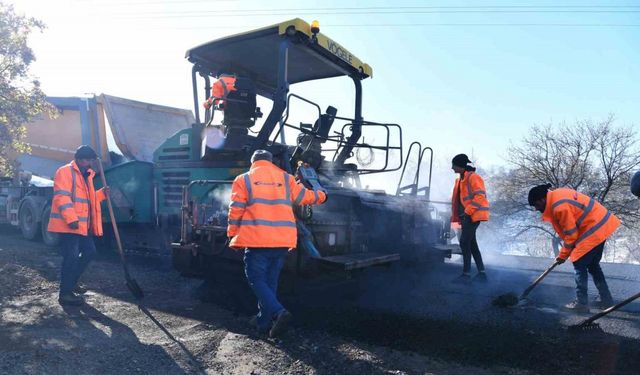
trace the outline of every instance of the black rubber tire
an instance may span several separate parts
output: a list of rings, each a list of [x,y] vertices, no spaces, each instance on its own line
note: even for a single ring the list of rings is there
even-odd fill
[[[21,206],[18,213],[19,221],[19,227],[21,231],[24,238],[28,240],[37,240],[41,235],[39,219],[39,214],[34,200],[26,199]]]
[[[43,212],[41,223],[41,234],[44,244],[51,247],[54,247],[58,245],[60,241],[60,236],[58,233],[50,232],[47,230],[49,219],[51,208],[50,206],[46,206]]]

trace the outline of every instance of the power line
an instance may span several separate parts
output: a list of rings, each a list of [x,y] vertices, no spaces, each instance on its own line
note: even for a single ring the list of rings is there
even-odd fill
[[[591,27],[597,28],[610,27],[618,27],[629,28],[640,27],[640,24],[603,24],[571,23],[404,23],[402,24],[328,24],[323,27],[339,28],[342,27],[356,28],[361,27],[365,28],[374,27],[580,27],[584,28]],[[191,27],[162,27],[162,29],[183,30],[218,30],[249,29],[253,26],[213,26]],[[144,27],[148,30],[150,28]]]
[[[222,9],[216,11],[229,12],[277,11],[320,11],[333,10],[337,11],[342,10],[382,10],[386,9],[390,10],[397,9],[451,9],[453,10],[458,9],[462,10],[469,9],[635,9],[640,8],[640,5],[480,5],[478,6],[374,6],[352,7],[326,7],[304,8],[272,8],[250,9]],[[117,2],[109,1],[107,5],[140,5],[155,4],[162,5],[166,4],[201,3],[206,2],[209,6],[213,2],[206,0],[195,0],[173,1],[163,0],[165,1],[157,1],[139,2],[135,1]],[[227,0],[223,1],[217,0],[221,2],[233,2],[238,0]]]
[[[640,13],[640,10],[409,10],[387,11],[317,11],[311,12],[307,11],[289,12],[255,13],[225,13],[221,11],[188,12],[180,13],[157,13],[137,12],[133,14],[122,13],[114,14],[120,18],[135,19],[187,18],[208,18],[213,16],[236,17],[245,17],[305,15],[310,15],[314,16],[323,15],[380,15],[413,14],[631,14]]]

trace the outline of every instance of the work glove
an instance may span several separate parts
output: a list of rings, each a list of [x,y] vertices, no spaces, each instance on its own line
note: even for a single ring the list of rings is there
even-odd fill
[[[232,237],[227,237],[227,238],[224,245],[225,248],[228,248],[230,244],[231,238]]]
[[[559,257],[556,258],[556,263],[559,264],[563,264],[566,260],[567,259],[563,259]]]
[[[71,229],[76,230],[79,228],[79,222],[77,221],[73,221],[75,222],[72,222],[68,224]]]

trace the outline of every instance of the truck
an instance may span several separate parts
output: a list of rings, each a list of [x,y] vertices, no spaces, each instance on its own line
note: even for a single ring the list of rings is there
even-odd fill
[[[58,168],[72,160],[76,148],[82,144],[91,145],[108,167],[129,160],[150,161],[153,150],[172,133],[193,122],[193,116],[190,110],[168,107],[102,94],[83,97],[47,97],[47,101],[57,109],[57,117],[44,116],[26,125],[26,142],[31,148],[31,153],[14,155],[20,169],[15,177],[0,177],[0,224],[18,227],[24,238],[31,240],[42,240],[46,245],[56,246],[59,240],[57,235],[47,231],[53,188],[53,176]]]

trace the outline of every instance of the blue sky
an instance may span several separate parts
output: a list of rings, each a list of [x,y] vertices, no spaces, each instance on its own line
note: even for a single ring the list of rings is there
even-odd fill
[[[62,96],[89,93],[106,93],[154,103],[191,108],[190,64],[183,58],[185,50],[206,41],[299,16],[308,21],[319,19],[322,31],[373,67],[375,77],[364,82],[364,111],[366,120],[403,124],[406,142],[415,139],[432,146],[444,169],[452,156],[460,152],[471,153],[482,167],[504,164],[505,150],[510,141],[519,139],[532,124],[605,118],[613,112],[621,125],[634,125],[640,123],[640,2],[546,1],[515,2],[497,1],[332,1],[314,2],[284,1],[110,0],[21,0],[13,2],[18,10],[41,19],[49,26],[44,33],[33,37],[32,44],[38,59],[33,68],[48,94]],[[344,115],[352,113],[352,83],[347,79],[334,79],[322,82],[292,86],[292,91],[314,99],[324,107],[333,103]],[[588,8],[584,6],[638,6],[634,8]],[[539,8],[490,8],[515,5]],[[574,8],[556,8],[560,5]]]

